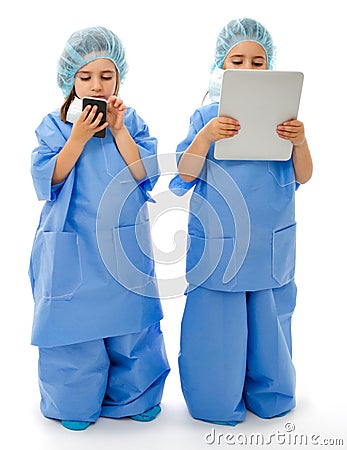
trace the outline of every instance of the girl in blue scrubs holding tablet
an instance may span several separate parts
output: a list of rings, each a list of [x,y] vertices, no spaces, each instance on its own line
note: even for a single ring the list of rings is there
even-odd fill
[[[312,174],[312,163],[303,125],[299,120],[292,120],[279,125],[276,131],[279,137],[291,141],[293,145],[292,157],[287,161],[245,161],[215,160],[214,155],[214,144],[218,139],[235,137],[241,131],[238,121],[227,117],[218,117],[218,100],[197,109],[191,118],[188,136],[178,147],[178,175],[170,182],[170,188],[178,195],[182,195],[193,187],[188,228],[189,238],[186,273],[188,284],[186,305],[182,322],[179,363],[182,389],[189,411],[194,418],[220,424],[234,425],[244,420],[248,409],[260,417],[267,418],[283,415],[295,407],[295,371],[291,356],[291,319],[296,301],[296,286],[294,280],[296,224],[294,210],[295,188],[309,180]],[[271,36],[262,25],[251,19],[231,20],[218,35],[215,58],[215,70],[234,69],[266,70],[273,68],[274,50]]]

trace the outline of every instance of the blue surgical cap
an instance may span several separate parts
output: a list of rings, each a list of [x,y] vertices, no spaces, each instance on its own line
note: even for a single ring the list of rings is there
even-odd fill
[[[216,67],[221,68],[226,57],[232,48],[241,42],[248,41],[259,43],[264,48],[267,58],[268,69],[270,70],[274,67],[275,49],[271,36],[264,26],[255,20],[248,18],[244,18],[242,19],[232,20],[222,29],[217,38],[215,54],[215,61],[212,70]]]
[[[111,31],[103,27],[90,27],[75,32],[71,35],[66,44],[63,52],[58,62],[58,70],[57,79],[58,85],[62,90],[65,98],[69,95],[74,85],[75,76],[80,68],[94,60],[101,58],[111,59],[119,72],[120,80],[123,81],[128,69],[126,61],[124,48],[119,38]]]

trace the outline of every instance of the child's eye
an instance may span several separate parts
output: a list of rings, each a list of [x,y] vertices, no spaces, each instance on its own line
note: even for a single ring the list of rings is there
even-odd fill
[[[241,65],[242,63],[242,61],[240,60],[235,61],[235,60],[231,62],[235,65]]]
[[[110,76],[102,76],[102,79],[105,80],[110,80],[114,77]]]
[[[262,61],[253,61],[253,65],[257,67],[262,67],[264,64],[264,62]]]

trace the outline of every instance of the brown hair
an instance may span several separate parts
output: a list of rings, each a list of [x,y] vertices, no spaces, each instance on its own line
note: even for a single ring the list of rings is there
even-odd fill
[[[209,93],[209,91],[207,91],[204,96],[201,103],[201,105],[202,107]]]
[[[64,102],[60,109],[60,117],[63,122],[66,123],[66,119],[68,110],[76,95],[75,88],[73,87],[69,95],[66,97]],[[119,90],[120,86],[120,78],[118,70],[116,70],[116,85],[114,95],[118,95]]]

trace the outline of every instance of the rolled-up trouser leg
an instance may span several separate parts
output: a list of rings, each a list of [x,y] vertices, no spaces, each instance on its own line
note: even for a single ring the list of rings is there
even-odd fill
[[[93,341],[51,348],[39,348],[39,384],[41,395],[41,410],[44,416],[62,420],[95,422],[99,417],[108,379],[109,361],[103,339]]]
[[[110,361],[109,378],[101,414],[103,416],[117,418],[141,414],[161,402],[165,380],[170,370],[166,355],[163,337],[159,322],[138,333],[104,339]]]

